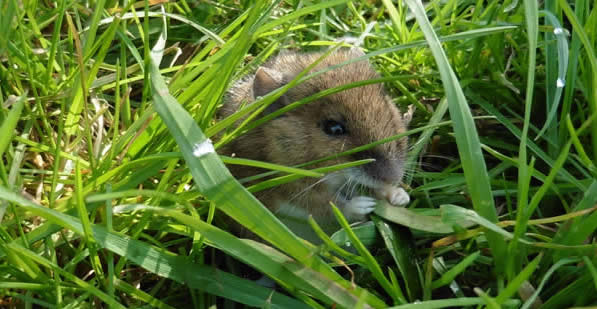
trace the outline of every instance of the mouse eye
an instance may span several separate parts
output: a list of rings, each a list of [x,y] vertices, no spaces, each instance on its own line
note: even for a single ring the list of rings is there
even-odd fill
[[[325,120],[323,123],[323,131],[327,134],[331,136],[338,136],[343,135],[347,133],[345,126],[341,123],[334,120]]]

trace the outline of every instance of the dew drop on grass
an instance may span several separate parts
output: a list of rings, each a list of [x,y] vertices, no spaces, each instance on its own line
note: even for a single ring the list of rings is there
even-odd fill
[[[211,140],[210,139],[206,139],[206,140],[200,143],[195,144],[193,147],[193,155],[196,157],[200,157],[206,155],[210,153],[214,153],[215,151]]]
[[[557,28],[554,28],[553,32],[555,35],[559,35],[564,33],[564,29],[560,27],[555,27]]]
[[[558,78],[556,82],[556,86],[559,88],[563,88],[565,85],[565,80],[561,78]]]

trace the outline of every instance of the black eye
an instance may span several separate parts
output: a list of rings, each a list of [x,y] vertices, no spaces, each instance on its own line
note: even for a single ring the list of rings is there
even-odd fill
[[[323,123],[323,131],[327,134],[333,136],[338,136],[343,135],[347,133],[345,126],[341,123],[334,120],[325,120]]]

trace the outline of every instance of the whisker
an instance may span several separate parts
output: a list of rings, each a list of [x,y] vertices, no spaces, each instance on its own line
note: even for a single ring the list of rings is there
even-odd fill
[[[341,192],[345,186],[347,186],[350,181],[351,181],[351,177],[349,175],[349,178],[341,185],[337,188],[335,193],[334,194],[334,201],[338,201],[338,200],[341,196]]]
[[[329,175],[326,175],[312,184],[308,186],[299,192],[292,196],[289,200],[290,201],[292,201],[297,198],[304,195],[310,190],[317,185],[325,181],[329,180],[329,178],[332,178],[336,175],[331,174],[327,174]]]

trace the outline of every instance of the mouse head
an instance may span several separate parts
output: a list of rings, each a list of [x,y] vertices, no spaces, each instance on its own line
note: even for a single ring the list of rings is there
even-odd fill
[[[406,128],[406,122],[396,107],[385,93],[382,85],[378,83],[347,89],[325,97],[288,112],[273,120],[262,128],[268,149],[264,149],[272,162],[289,165],[306,162],[335,154],[377,141],[404,132]],[[407,139],[403,138],[376,146],[367,150],[326,162],[320,165],[330,165],[359,159],[372,158],[377,161],[346,170],[344,175],[368,187],[376,188],[384,184],[398,184],[404,173],[404,161],[407,149]],[[363,60],[338,67],[316,76],[289,90],[267,109],[266,113],[274,111],[288,104],[324,90],[356,82],[380,78],[368,61]],[[264,95],[286,84],[322,55],[318,53],[310,54],[301,54],[287,53],[277,57],[271,62],[257,71],[253,81],[253,93],[255,97]],[[335,51],[315,67],[311,73],[323,70],[363,55],[361,51],[353,49]]]

